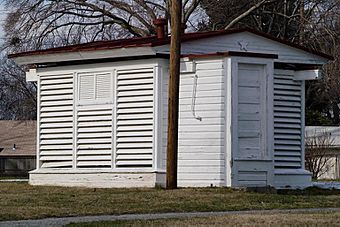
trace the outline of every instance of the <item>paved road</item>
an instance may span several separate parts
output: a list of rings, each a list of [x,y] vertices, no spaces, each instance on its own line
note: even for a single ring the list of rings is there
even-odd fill
[[[203,212],[181,213],[170,213],[148,214],[137,214],[115,215],[88,216],[74,217],[49,218],[43,219],[34,220],[30,220],[8,221],[0,222],[0,227],[39,227],[43,226],[52,227],[59,227],[74,222],[81,222],[104,221],[127,220],[147,220],[169,218],[185,218],[198,217],[219,216],[231,214],[262,214],[285,213],[302,213],[325,212],[340,212],[340,208],[313,208],[311,209],[300,209],[278,210],[262,210],[240,211],[211,212]]]

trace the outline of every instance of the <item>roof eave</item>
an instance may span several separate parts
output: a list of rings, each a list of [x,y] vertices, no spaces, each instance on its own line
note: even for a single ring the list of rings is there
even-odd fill
[[[12,55],[8,56],[17,64],[22,65],[45,64],[59,62],[86,60],[97,59],[115,58],[124,57],[138,56],[149,55],[156,55],[156,53],[151,46],[142,46],[140,47],[126,48],[126,47],[110,49],[94,50],[87,50],[68,52],[61,52],[41,54],[27,55]]]

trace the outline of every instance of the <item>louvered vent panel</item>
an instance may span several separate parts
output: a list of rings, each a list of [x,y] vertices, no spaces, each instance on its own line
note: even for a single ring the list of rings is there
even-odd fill
[[[107,74],[97,74],[96,77],[96,99],[106,99],[111,97],[112,89],[112,75],[109,73],[105,73]]]
[[[117,71],[117,114],[116,153],[116,167],[127,167],[131,168],[152,167],[153,157],[153,74],[153,69],[142,69],[144,70]]]
[[[39,147],[41,168],[72,168],[73,140],[73,74],[69,75],[64,75],[41,77],[40,88],[41,93],[40,94],[40,129]]]
[[[274,76],[274,135],[275,149],[274,153],[275,161],[275,168],[301,168],[302,157],[301,130],[301,112],[303,107],[301,102],[302,92],[302,82],[293,80],[293,75],[280,74],[277,71]]]
[[[113,122],[112,113],[112,105],[108,105],[102,108],[100,108],[91,106],[78,109],[77,114],[77,168],[111,168],[112,164],[112,120]]]
[[[95,75],[88,75],[84,74],[86,75],[80,75],[79,78],[79,100],[91,100],[95,98]]]

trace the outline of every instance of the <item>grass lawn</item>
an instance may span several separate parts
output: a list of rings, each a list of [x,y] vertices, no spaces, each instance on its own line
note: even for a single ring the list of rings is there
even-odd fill
[[[210,217],[198,218],[172,219],[141,220],[131,221],[110,221],[100,222],[76,223],[67,225],[67,227],[79,227],[102,226],[100,227],[119,226],[340,226],[340,212],[334,212],[324,213],[297,213],[291,214],[287,213],[279,214],[252,214],[230,215]]]
[[[31,186],[26,183],[0,182],[0,220],[31,219],[50,217],[67,216],[113,214],[142,213],[181,212],[206,211],[245,210],[258,209],[277,209],[300,208],[325,207],[340,207],[340,190],[324,190],[312,188],[304,191],[291,191],[283,193],[273,194],[263,194],[225,188],[190,188],[174,190],[152,189],[100,189],[53,187],[45,186]]]

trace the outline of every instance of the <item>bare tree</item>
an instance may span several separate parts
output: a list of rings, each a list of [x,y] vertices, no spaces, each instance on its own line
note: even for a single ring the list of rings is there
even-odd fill
[[[334,56],[334,60],[325,66],[322,80],[308,83],[306,85],[307,91],[306,96],[307,94],[306,106],[307,110],[315,110],[326,116],[335,125],[340,125],[340,110],[339,106],[340,102],[340,31],[340,1],[329,1],[325,7],[317,7],[316,10],[318,12],[312,21],[314,26],[310,26],[310,30],[306,35],[308,38],[310,44],[315,49],[321,50]],[[320,14],[322,16],[315,17]]]
[[[275,36],[284,39],[301,44],[315,50],[321,51],[331,54],[336,59],[325,66],[322,80],[318,81],[306,82],[306,105],[307,109],[306,113],[317,114],[325,118],[327,122],[332,122],[336,125],[340,125],[340,64],[340,4],[340,0],[279,0],[265,2],[261,0],[221,0],[217,1],[211,0],[202,0],[201,5],[206,12],[209,18],[200,23],[201,30],[211,30],[235,27],[249,27]],[[309,124],[313,122],[311,116],[307,116]]]
[[[218,29],[236,27],[248,27],[271,34],[275,36],[293,41],[299,42],[299,35],[304,33],[304,37],[308,37],[307,32],[313,30],[317,32],[322,26],[327,14],[328,16],[333,12],[337,12],[336,8],[339,4],[339,0],[320,1],[312,0],[241,0],[221,0],[217,1],[211,0],[202,0],[201,4],[209,17],[209,20],[203,25],[203,29]]]
[[[330,153],[333,145],[334,145],[334,138],[332,138],[331,134],[325,131],[321,135],[317,135],[311,136],[306,135],[305,146],[305,163],[306,167],[312,174],[312,179],[317,179],[324,174],[329,171],[332,166]]]
[[[151,35],[155,33],[155,28],[152,22],[157,17],[169,18],[170,0],[23,0],[3,0],[10,12],[5,23],[6,41],[2,48],[11,52],[23,51],[68,45],[99,40],[106,40],[126,37]],[[183,0],[183,13],[182,22],[191,25],[199,23],[201,30],[248,26],[292,41],[299,42],[301,38],[304,43],[316,49],[323,50],[329,53],[338,53],[339,39],[339,0],[217,0]],[[340,93],[338,87],[339,60],[335,60],[335,64],[327,66],[325,76],[321,83],[315,83],[307,84],[308,91],[307,95],[307,106],[315,109],[315,99],[308,99],[308,97],[317,97],[322,104],[323,110],[330,116],[334,116],[335,121],[340,124],[339,113]],[[202,8],[205,13],[206,17],[200,15]],[[3,89],[9,84],[2,84]],[[329,42],[333,45],[325,45]],[[334,81],[333,85],[328,81]],[[304,7],[300,7],[303,2]]]
[[[169,10],[170,5],[168,0],[52,0],[4,0],[7,8],[10,11],[6,19],[4,28],[6,35],[5,42],[1,49],[5,52],[15,52],[41,49],[93,41],[98,40],[105,40],[129,37],[147,36],[155,34],[155,28],[152,21],[160,16],[168,19],[170,15]],[[0,64],[0,88],[3,88],[0,92],[1,99],[0,104],[0,119],[28,119],[35,118],[36,109],[35,102],[35,85],[30,83],[25,83],[25,73],[2,55],[2,61]],[[185,23],[191,18],[199,4],[200,0],[185,0],[183,3],[183,22]]]
[[[10,60],[3,58],[0,62],[0,119],[12,120],[17,119],[23,120],[36,119],[36,85],[33,83],[27,83],[25,79],[25,74],[24,69],[18,67],[15,63]]]
[[[152,22],[158,17],[169,18],[169,0],[57,0],[53,1],[47,0],[6,0],[7,7],[12,9],[7,18],[5,29],[7,36],[7,45],[20,47],[20,50],[27,50],[32,48],[43,48],[97,40],[103,40],[134,36],[146,36],[154,34],[156,29]],[[199,5],[200,0],[185,0],[183,3],[183,22],[186,23]]]

